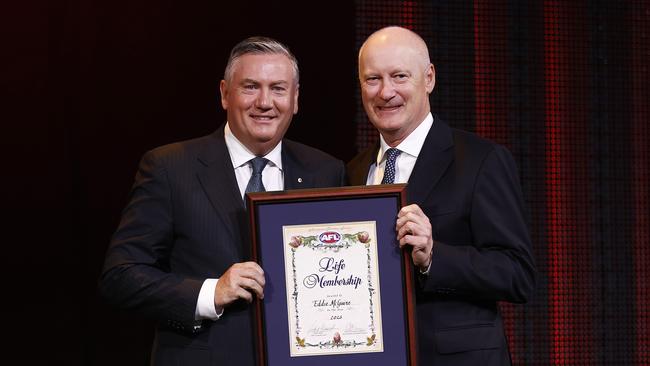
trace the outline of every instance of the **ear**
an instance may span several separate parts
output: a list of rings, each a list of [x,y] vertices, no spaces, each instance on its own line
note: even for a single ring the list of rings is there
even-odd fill
[[[220,90],[222,109],[227,110],[228,108],[227,95],[228,91],[227,88],[228,86],[226,81],[225,80],[221,80],[220,85]]]
[[[294,96],[294,109],[293,114],[295,115],[298,111],[298,103],[299,89],[299,85],[300,84],[296,85],[296,90]]]
[[[425,73],[425,77],[426,87],[427,93],[431,93],[435,85],[435,69],[433,64],[429,64],[429,65]]]

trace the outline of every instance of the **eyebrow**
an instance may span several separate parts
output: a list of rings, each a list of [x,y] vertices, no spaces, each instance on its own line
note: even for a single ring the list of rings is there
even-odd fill
[[[243,78],[241,82],[242,84],[251,83],[256,84],[260,84],[260,81],[254,79],[246,78],[244,80]],[[273,81],[272,80],[271,85],[286,84],[290,84],[290,82],[285,80],[276,80],[278,81]]]

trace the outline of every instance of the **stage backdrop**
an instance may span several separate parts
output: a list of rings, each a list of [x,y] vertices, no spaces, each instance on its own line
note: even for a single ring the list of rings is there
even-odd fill
[[[210,133],[226,119],[219,102],[218,86],[229,50],[236,42],[250,35],[268,35],[286,42],[299,57],[301,72],[300,109],[288,135],[346,160],[377,138],[360,106],[355,55],[363,39],[380,26],[398,24],[419,32],[428,42],[438,81],[431,98],[434,112],[453,126],[475,132],[510,147],[518,163],[540,276],[536,294],[527,306],[502,305],[515,365],[650,365],[649,322],[650,238],[649,205],[650,77],[648,68],[650,4],[644,0],[536,1],[416,1],[292,2],[246,1],[62,0],[39,6],[32,2],[13,2],[0,23],[3,46],[2,91],[3,109],[3,175],[4,243],[5,301],[13,308],[5,313],[4,328],[10,341],[2,361],[19,364],[106,365],[145,365],[149,358],[153,325],[148,321],[108,307],[97,298],[96,285],[106,248],[126,201],[140,156],[155,146]]]
[[[539,272],[539,284],[533,301],[525,306],[502,305],[514,363],[518,365],[646,365],[650,364],[649,305],[650,263],[649,180],[650,56],[650,6],[647,1],[356,1],[356,39],[358,48],[368,34],[382,26],[398,24],[416,31],[427,40],[438,81],[431,97],[433,110],[452,126],[472,131],[509,147],[518,162]],[[356,146],[366,146],[377,138],[364,115],[358,97]]]

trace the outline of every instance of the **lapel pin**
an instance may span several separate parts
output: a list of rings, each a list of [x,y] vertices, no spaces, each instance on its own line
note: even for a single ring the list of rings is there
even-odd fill
[[[303,179],[300,177],[297,179],[298,183],[302,183]]]

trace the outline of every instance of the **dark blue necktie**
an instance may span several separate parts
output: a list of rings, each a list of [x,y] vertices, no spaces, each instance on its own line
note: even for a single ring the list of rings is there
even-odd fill
[[[264,192],[265,190],[262,180],[262,172],[264,168],[268,162],[268,160],[262,157],[255,157],[249,161],[251,164],[253,172],[245,190],[246,193],[253,192]]]
[[[396,158],[400,155],[401,151],[397,149],[393,148],[389,148],[386,152],[387,157],[385,166],[383,180],[382,178],[381,184],[393,184],[395,179],[395,166]]]

